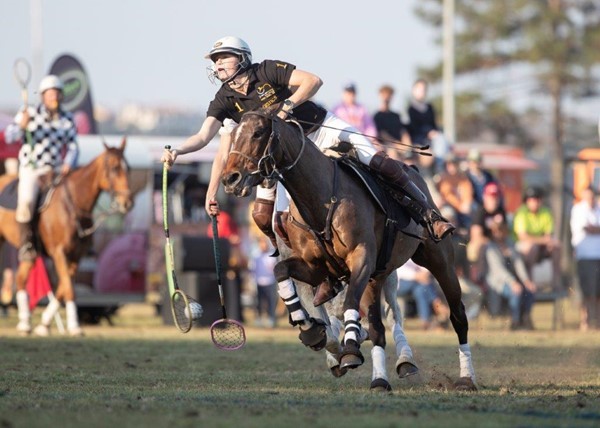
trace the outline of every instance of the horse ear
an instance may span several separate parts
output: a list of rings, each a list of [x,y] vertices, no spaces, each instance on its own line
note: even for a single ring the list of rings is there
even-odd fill
[[[125,136],[123,136],[121,143],[120,150],[123,151],[125,149],[127,141],[127,137]]]
[[[110,149],[109,148],[103,135],[101,136],[102,140],[102,143],[105,149],[106,150]]]

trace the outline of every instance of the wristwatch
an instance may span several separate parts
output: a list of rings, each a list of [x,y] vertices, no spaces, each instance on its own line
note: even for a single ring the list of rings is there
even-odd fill
[[[293,108],[295,107],[295,103],[292,101],[288,99],[285,99],[283,102],[283,106],[282,109],[284,111],[289,114],[292,113],[293,113]],[[285,108],[283,108],[283,107],[287,107]]]

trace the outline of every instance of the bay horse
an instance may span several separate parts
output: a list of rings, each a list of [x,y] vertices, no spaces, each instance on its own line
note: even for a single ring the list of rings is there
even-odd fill
[[[88,250],[92,243],[92,233],[94,226],[92,211],[101,192],[109,192],[112,198],[111,205],[115,211],[124,214],[133,206],[129,185],[128,166],[124,156],[126,141],[124,137],[119,147],[110,147],[103,143],[105,150],[87,165],[72,171],[51,188],[47,199],[34,217],[34,229],[39,248],[52,259],[58,279],[55,295],[56,299],[51,300],[42,315],[42,322],[34,331],[40,335],[47,335],[50,323],[60,306],[60,302],[65,303],[67,319],[67,330],[70,335],[76,336],[82,334],[77,315],[72,277],[76,272],[80,259]],[[17,269],[16,282],[18,315],[19,319],[17,330],[23,334],[31,334],[31,316],[26,288],[27,278],[34,264],[34,261],[20,261]],[[19,228],[15,218],[15,210],[0,207],[0,245],[7,241],[17,248],[20,242]],[[17,177],[11,175],[0,176],[0,192]]]
[[[291,198],[287,228],[292,250],[291,256],[277,263],[274,269],[280,296],[286,303],[292,324],[300,326],[300,337],[305,345],[318,348],[326,330],[325,321],[308,317],[297,296],[294,279],[317,287],[327,278],[338,277],[340,270],[347,272],[347,288],[343,304],[344,322],[344,344],[340,360],[340,369],[353,369],[365,362],[360,349],[361,327],[358,321],[360,313],[366,314],[369,325],[368,336],[374,347],[385,348],[385,329],[382,322],[381,307],[381,292],[384,281],[390,274],[410,258],[430,271],[439,283],[449,305],[451,322],[458,337],[460,375],[454,386],[462,390],[475,390],[475,375],[468,338],[468,323],[461,297],[460,285],[453,267],[453,247],[449,237],[435,243],[421,227],[420,237],[395,232],[393,245],[384,267],[378,261],[379,251],[388,238],[390,217],[375,203],[372,195],[355,175],[340,167],[336,161],[324,155],[314,143],[306,138],[299,124],[286,122],[266,110],[245,113],[232,136],[232,146],[221,179],[226,191],[240,197],[250,195],[253,187],[266,181],[276,179],[285,187]],[[431,196],[423,179],[416,170],[408,167],[407,172],[433,205]]]

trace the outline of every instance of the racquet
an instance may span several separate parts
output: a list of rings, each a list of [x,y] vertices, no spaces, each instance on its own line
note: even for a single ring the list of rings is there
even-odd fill
[[[203,313],[203,307],[196,301],[182,292],[179,288],[175,271],[172,245],[170,241],[170,236],[168,224],[168,208],[167,185],[168,171],[166,162],[163,166],[162,189],[163,217],[163,223],[166,241],[165,246],[165,260],[167,275],[167,279],[171,304],[171,308],[174,321],[177,327],[181,332],[186,333],[191,329],[193,321],[199,319]],[[170,146],[165,146],[166,149],[170,149]]]
[[[222,309],[222,318],[216,321],[212,324],[210,329],[212,341],[216,347],[222,350],[232,351],[242,348],[246,342],[246,337],[244,328],[242,324],[236,320],[228,319],[224,302],[224,298],[223,289],[221,281],[221,272],[220,251],[218,241],[218,235],[217,220],[216,216],[212,216],[213,245],[218,286],[220,301]]]
[[[15,79],[19,85],[21,89],[21,96],[24,106],[27,107],[28,103],[28,86],[30,82],[31,76],[31,68],[27,60],[23,58],[18,58],[15,62],[13,66],[13,72]]]

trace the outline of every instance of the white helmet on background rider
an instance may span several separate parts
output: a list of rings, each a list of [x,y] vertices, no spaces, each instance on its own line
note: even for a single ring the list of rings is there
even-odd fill
[[[249,45],[239,37],[231,36],[226,36],[216,41],[210,51],[205,57],[206,59],[210,59],[214,62],[213,56],[216,54],[225,52],[234,54],[240,57],[240,65],[243,70],[252,64],[252,54]]]
[[[38,91],[39,91],[39,94],[43,94],[46,90],[51,89],[57,89],[62,92],[64,87],[63,83],[59,77],[55,75],[47,75],[41,80]]]

